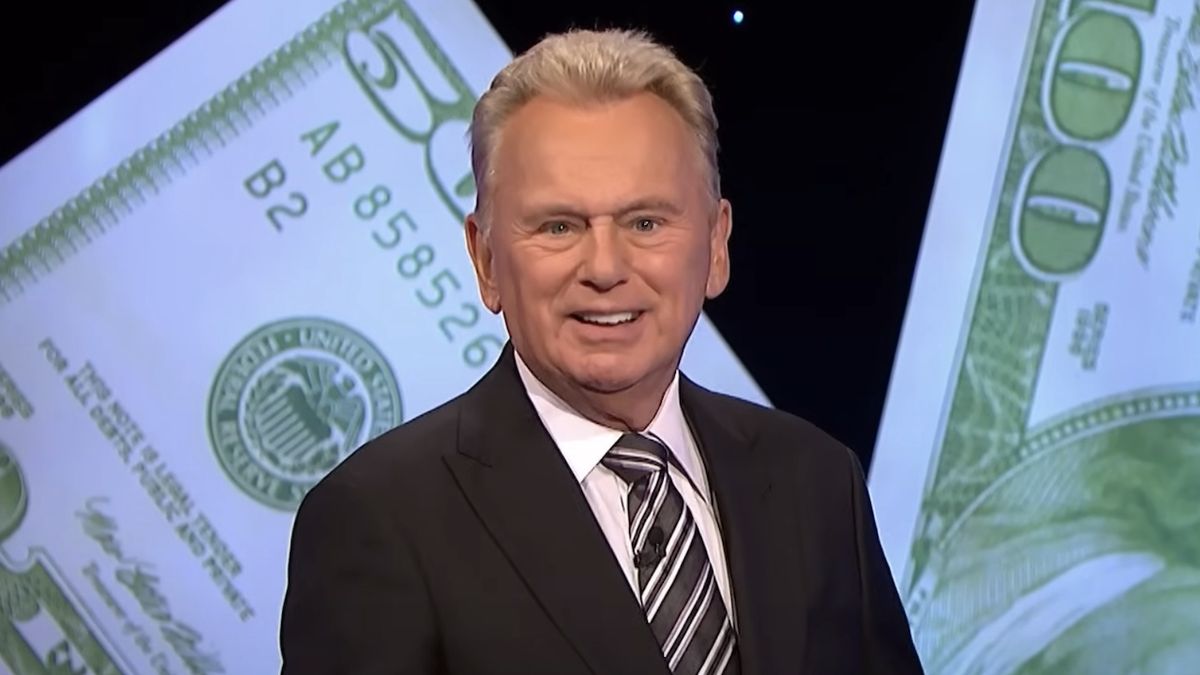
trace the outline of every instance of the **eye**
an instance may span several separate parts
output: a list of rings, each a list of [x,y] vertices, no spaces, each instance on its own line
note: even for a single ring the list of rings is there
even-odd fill
[[[544,232],[553,235],[561,235],[569,233],[571,229],[571,225],[564,221],[550,221],[552,222],[545,223],[542,228]]]
[[[650,232],[657,228],[658,224],[655,220],[648,218],[639,218],[634,221],[633,227],[636,231],[643,232]]]

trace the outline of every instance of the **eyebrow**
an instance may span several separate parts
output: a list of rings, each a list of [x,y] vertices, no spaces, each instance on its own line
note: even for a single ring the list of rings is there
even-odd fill
[[[618,218],[637,212],[656,212],[674,216],[682,215],[683,210],[679,205],[667,199],[659,198],[646,198],[632,201],[619,207],[613,215]],[[539,219],[555,216],[566,216],[586,220],[597,214],[588,214],[569,204],[553,202],[537,206],[529,212],[529,219]]]

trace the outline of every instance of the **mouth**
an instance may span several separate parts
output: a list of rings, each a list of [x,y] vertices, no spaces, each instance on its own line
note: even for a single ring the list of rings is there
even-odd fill
[[[598,312],[577,312],[570,315],[572,319],[588,325],[603,326],[618,326],[636,321],[643,313],[642,311],[627,311],[623,312],[600,313]]]

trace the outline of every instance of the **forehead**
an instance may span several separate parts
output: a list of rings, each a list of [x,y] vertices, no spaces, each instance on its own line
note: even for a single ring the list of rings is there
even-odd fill
[[[681,198],[703,187],[706,174],[696,138],[681,116],[664,100],[647,92],[619,100],[597,104],[577,105],[539,96],[523,106],[505,123],[494,159],[499,200],[522,204],[541,199],[566,199],[584,206],[602,208],[609,201],[643,197],[653,193]]]

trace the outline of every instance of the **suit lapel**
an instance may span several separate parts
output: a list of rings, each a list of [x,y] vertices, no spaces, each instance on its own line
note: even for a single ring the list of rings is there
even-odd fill
[[[511,345],[506,346],[497,364],[473,389],[463,407],[459,426],[458,453],[446,460],[467,498],[540,604],[595,673],[602,674],[628,672],[667,674],[659,647],[630,588],[578,484],[529,401],[517,373]]]
[[[799,533],[770,528],[772,524],[797,522],[794,514],[780,513],[780,502],[772,492],[772,467],[767,449],[758,446],[752,432],[744,431],[719,397],[681,376],[680,381],[681,404],[703,457],[724,543],[736,610],[739,645],[744,674],[794,672],[803,664],[806,604],[800,580],[802,554]]]

